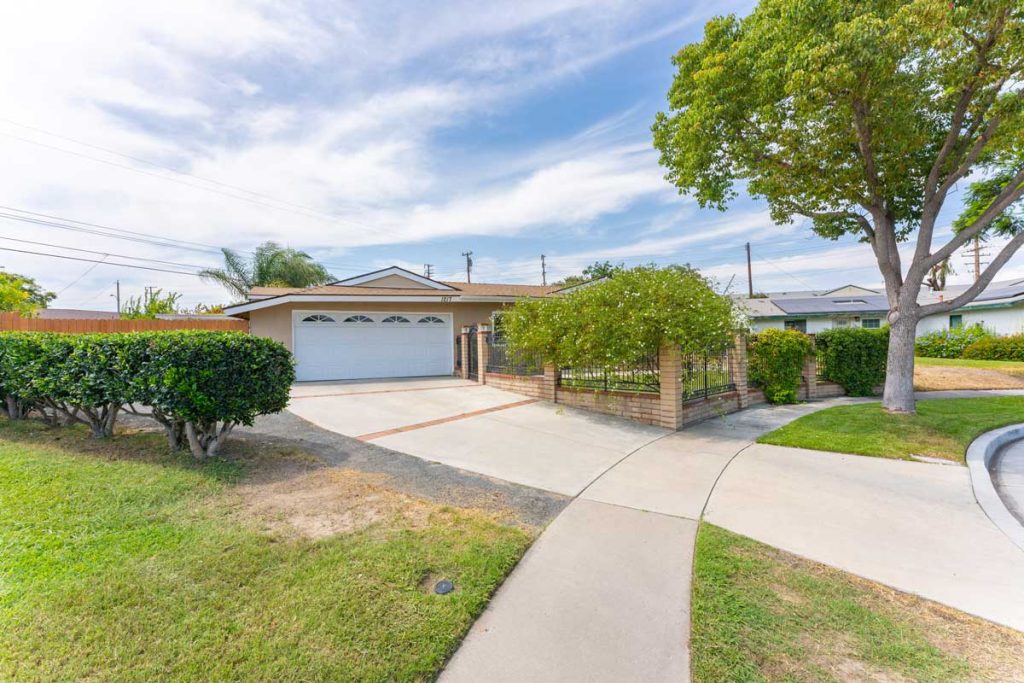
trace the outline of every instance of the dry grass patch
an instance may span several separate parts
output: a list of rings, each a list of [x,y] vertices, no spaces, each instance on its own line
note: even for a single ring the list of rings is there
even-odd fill
[[[693,678],[697,683],[727,681],[837,681],[844,683],[930,681],[945,683],[955,681],[999,681],[1007,683],[1024,681],[1024,635],[952,609],[810,561],[707,524],[702,524],[697,541],[692,611]]]
[[[958,390],[1024,389],[1024,377],[1000,370],[966,367],[944,366],[923,366],[919,365],[915,367],[914,380],[915,389],[919,391]]]
[[[168,454],[161,434],[125,433],[112,440],[92,440],[79,428],[50,429],[33,422],[0,421],[0,680],[241,681],[330,680],[431,681],[530,542],[530,532],[497,521],[494,513],[435,504],[392,490],[382,477],[325,467],[301,451],[242,440],[229,442],[223,458],[197,464],[188,454]],[[423,589],[424,576],[451,579],[458,590],[441,597]]]

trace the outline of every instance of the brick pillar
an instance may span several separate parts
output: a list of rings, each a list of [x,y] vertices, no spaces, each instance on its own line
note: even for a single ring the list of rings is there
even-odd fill
[[[813,352],[805,358],[803,369],[803,378],[805,382],[805,399],[812,400],[817,397],[817,367],[816,356]]]
[[[560,384],[560,369],[552,363],[545,363],[543,370],[544,372],[542,383],[542,399],[553,402],[557,402],[557,388]]]
[[[484,324],[480,324],[477,331],[478,369],[478,383],[482,384],[486,383],[485,377],[489,354],[488,337],[490,330],[490,325]]]
[[[469,341],[471,330],[471,326],[463,326],[460,335],[460,349],[461,379],[468,379],[469,375]]]
[[[747,348],[747,339],[745,335],[739,334],[734,337],[733,345],[729,353],[730,373],[737,392],[737,407],[742,410],[750,405],[750,399],[748,393],[748,371]]]
[[[676,345],[663,344],[659,350],[660,394],[660,425],[673,430],[678,430],[682,425],[681,384],[682,370],[682,361],[680,349]]]

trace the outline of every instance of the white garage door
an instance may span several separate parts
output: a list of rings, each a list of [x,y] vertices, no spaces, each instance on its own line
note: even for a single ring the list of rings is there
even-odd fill
[[[334,311],[314,312],[296,312],[294,319],[294,351],[297,361],[297,380],[302,381],[446,375],[453,373],[453,338],[450,315],[425,313],[347,313]]]

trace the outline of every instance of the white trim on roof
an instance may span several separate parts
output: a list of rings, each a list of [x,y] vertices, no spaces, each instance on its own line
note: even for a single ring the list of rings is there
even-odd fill
[[[414,303],[421,302],[448,303],[464,299],[450,295],[432,295],[416,296],[412,295],[400,296],[333,295],[316,295],[288,294],[229,306],[224,309],[228,315],[235,315],[287,303],[306,302],[334,302],[338,303],[353,302],[403,302]]]
[[[364,284],[392,275],[396,275],[410,280],[437,290],[442,290],[457,291],[455,288],[432,279],[422,276],[400,267],[396,266],[391,267],[336,281],[330,284],[336,285],[353,286]]]

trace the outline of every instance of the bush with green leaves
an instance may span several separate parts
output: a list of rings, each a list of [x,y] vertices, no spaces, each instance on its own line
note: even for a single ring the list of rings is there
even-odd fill
[[[850,396],[869,396],[875,394],[875,388],[885,381],[889,336],[889,328],[879,329],[849,328],[829,329],[817,334],[815,340],[819,362],[823,365],[818,372],[826,379],[840,385]]]
[[[295,378],[293,357],[283,345],[270,339],[234,332],[175,331],[147,334],[147,356],[139,377],[136,391],[153,410],[155,418],[162,421],[170,439],[183,439],[196,458],[213,457],[234,427],[240,424],[251,425],[257,416],[282,411],[288,404],[290,387]]]
[[[12,404],[17,407],[14,417],[22,417],[32,408],[52,423],[84,423],[96,437],[111,436],[118,413],[124,409],[150,415],[164,427],[172,448],[188,447],[197,458],[214,456],[235,425],[252,423],[257,415],[281,411],[287,404],[294,371],[292,355],[280,344],[271,340],[234,332],[177,331],[145,333],[68,335],[43,333],[9,333],[0,335],[0,384],[9,416]],[[137,409],[148,405],[149,411]]]
[[[973,343],[963,350],[962,357],[967,359],[1017,361],[1024,362],[1024,334],[1018,334],[1000,337],[988,336]]]
[[[811,337],[796,330],[766,329],[750,339],[748,366],[750,380],[760,387],[768,401],[775,404],[796,402],[805,360],[813,351]]]
[[[915,343],[915,352],[917,356],[933,358],[961,358],[966,347],[980,340],[995,336],[979,324],[974,325],[957,327],[944,330],[937,330],[918,337]]]
[[[714,291],[710,282],[693,269],[681,266],[660,267],[645,266],[616,272],[611,277],[582,287],[559,297],[520,300],[502,315],[503,332],[511,346],[563,367],[581,366],[611,368],[634,364],[657,353],[662,342],[677,345],[686,353],[722,349],[728,345],[738,325],[737,314],[731,299]]]

